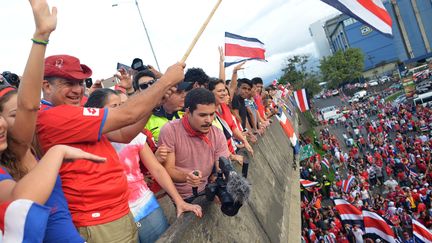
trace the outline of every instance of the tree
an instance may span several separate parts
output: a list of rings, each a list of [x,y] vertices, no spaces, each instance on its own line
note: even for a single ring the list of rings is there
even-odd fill
[[[319,83],[319,78],[318,74],[312,72],[308,72],[306,64],[308,63],[309,59],[309,55],[295,55],[286,59],[285,68],[282,69],[283,73],[282,77],[279,78],[279,83],[285,84],[289,83],[293,88],[295,90],[302,89],[300,88],[305,88],[309,96],[312,96],[320,92],[321,88],[318,83]]]
[[[323,76],[324,80],[328,80],[329,84],[329,88],[336,88],[348,81],[352,81],[361,77],[364,67],[364,58],[363,54],[360,49],[354,48],[348,48],[344,52],[340,50],[335,53],[329,57],[325,57],[320,60],[320,69]]]

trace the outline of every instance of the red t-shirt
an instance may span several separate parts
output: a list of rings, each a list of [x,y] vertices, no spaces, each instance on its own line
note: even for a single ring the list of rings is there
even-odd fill
[[[66,105],[63,105],[39,111],[37,122],[37,133],[40,144],[44,152],[55,145],[62,144],[78,148],[90,153],[104,157],[107,159],[104,163],[96,163],[85,160],[77,160],[73,162],[64,163],[59,171],[62,181],[62,187],[67,200],[74,224],[78,227],[96,225],[111,222],[124,216],[129,213],[128,198],[128,187],[122,166],[116,152],[107,138],[102,134],[102,130],[108,111],[103,109],[77,107]]]
[[[266,115],[265,117],[265,109],[263,105],[261,96],[260,95],[256,95],[254,98],[255,104],[256,102],[258,112],[261,118],[265,119]]]

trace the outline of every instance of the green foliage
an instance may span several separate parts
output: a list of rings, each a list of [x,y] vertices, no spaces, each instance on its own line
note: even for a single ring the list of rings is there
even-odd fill
[[[319,93],[321,91],[321,87],[319,85],[319,76],[315,73],[307,71],[306,65],[309,60],[309,55],[296,55],[286,59],[285,67],[281,70],[285,73],[278,79],[279,83],[284,84],[289,83],[296,90],[303,88],[305,88],[309,96],[311,97],[315,94]]]
[[[325,57],[320,60],[320,69],[324,79],[329,82],[328,88],[336,88],[348,81],[354,80],[361,77],[364,67],[364,58],[363,54],[360,49],[354,48],[348,48],[344,52],[340,50],[335,53],[329,57]]]

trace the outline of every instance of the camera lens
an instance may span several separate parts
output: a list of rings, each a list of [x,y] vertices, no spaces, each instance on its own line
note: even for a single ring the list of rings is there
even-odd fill
[[[10,72],[8,71],[6,71],[2,73],[3,78],[11,85],[17,87],[18,89],[20,82],[20,80],[18,75]]]

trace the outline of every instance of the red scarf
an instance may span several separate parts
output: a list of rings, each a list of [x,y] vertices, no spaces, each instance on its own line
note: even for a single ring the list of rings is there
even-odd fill
[[[211,142],[207,136],[206,134],[196,131],[192,128],[188,120],[188,116],[186,115],[181,118],[183,126],[188,134],[189,136],[193,137],[197,137],[204,141],[207,144],[211,147]]]

